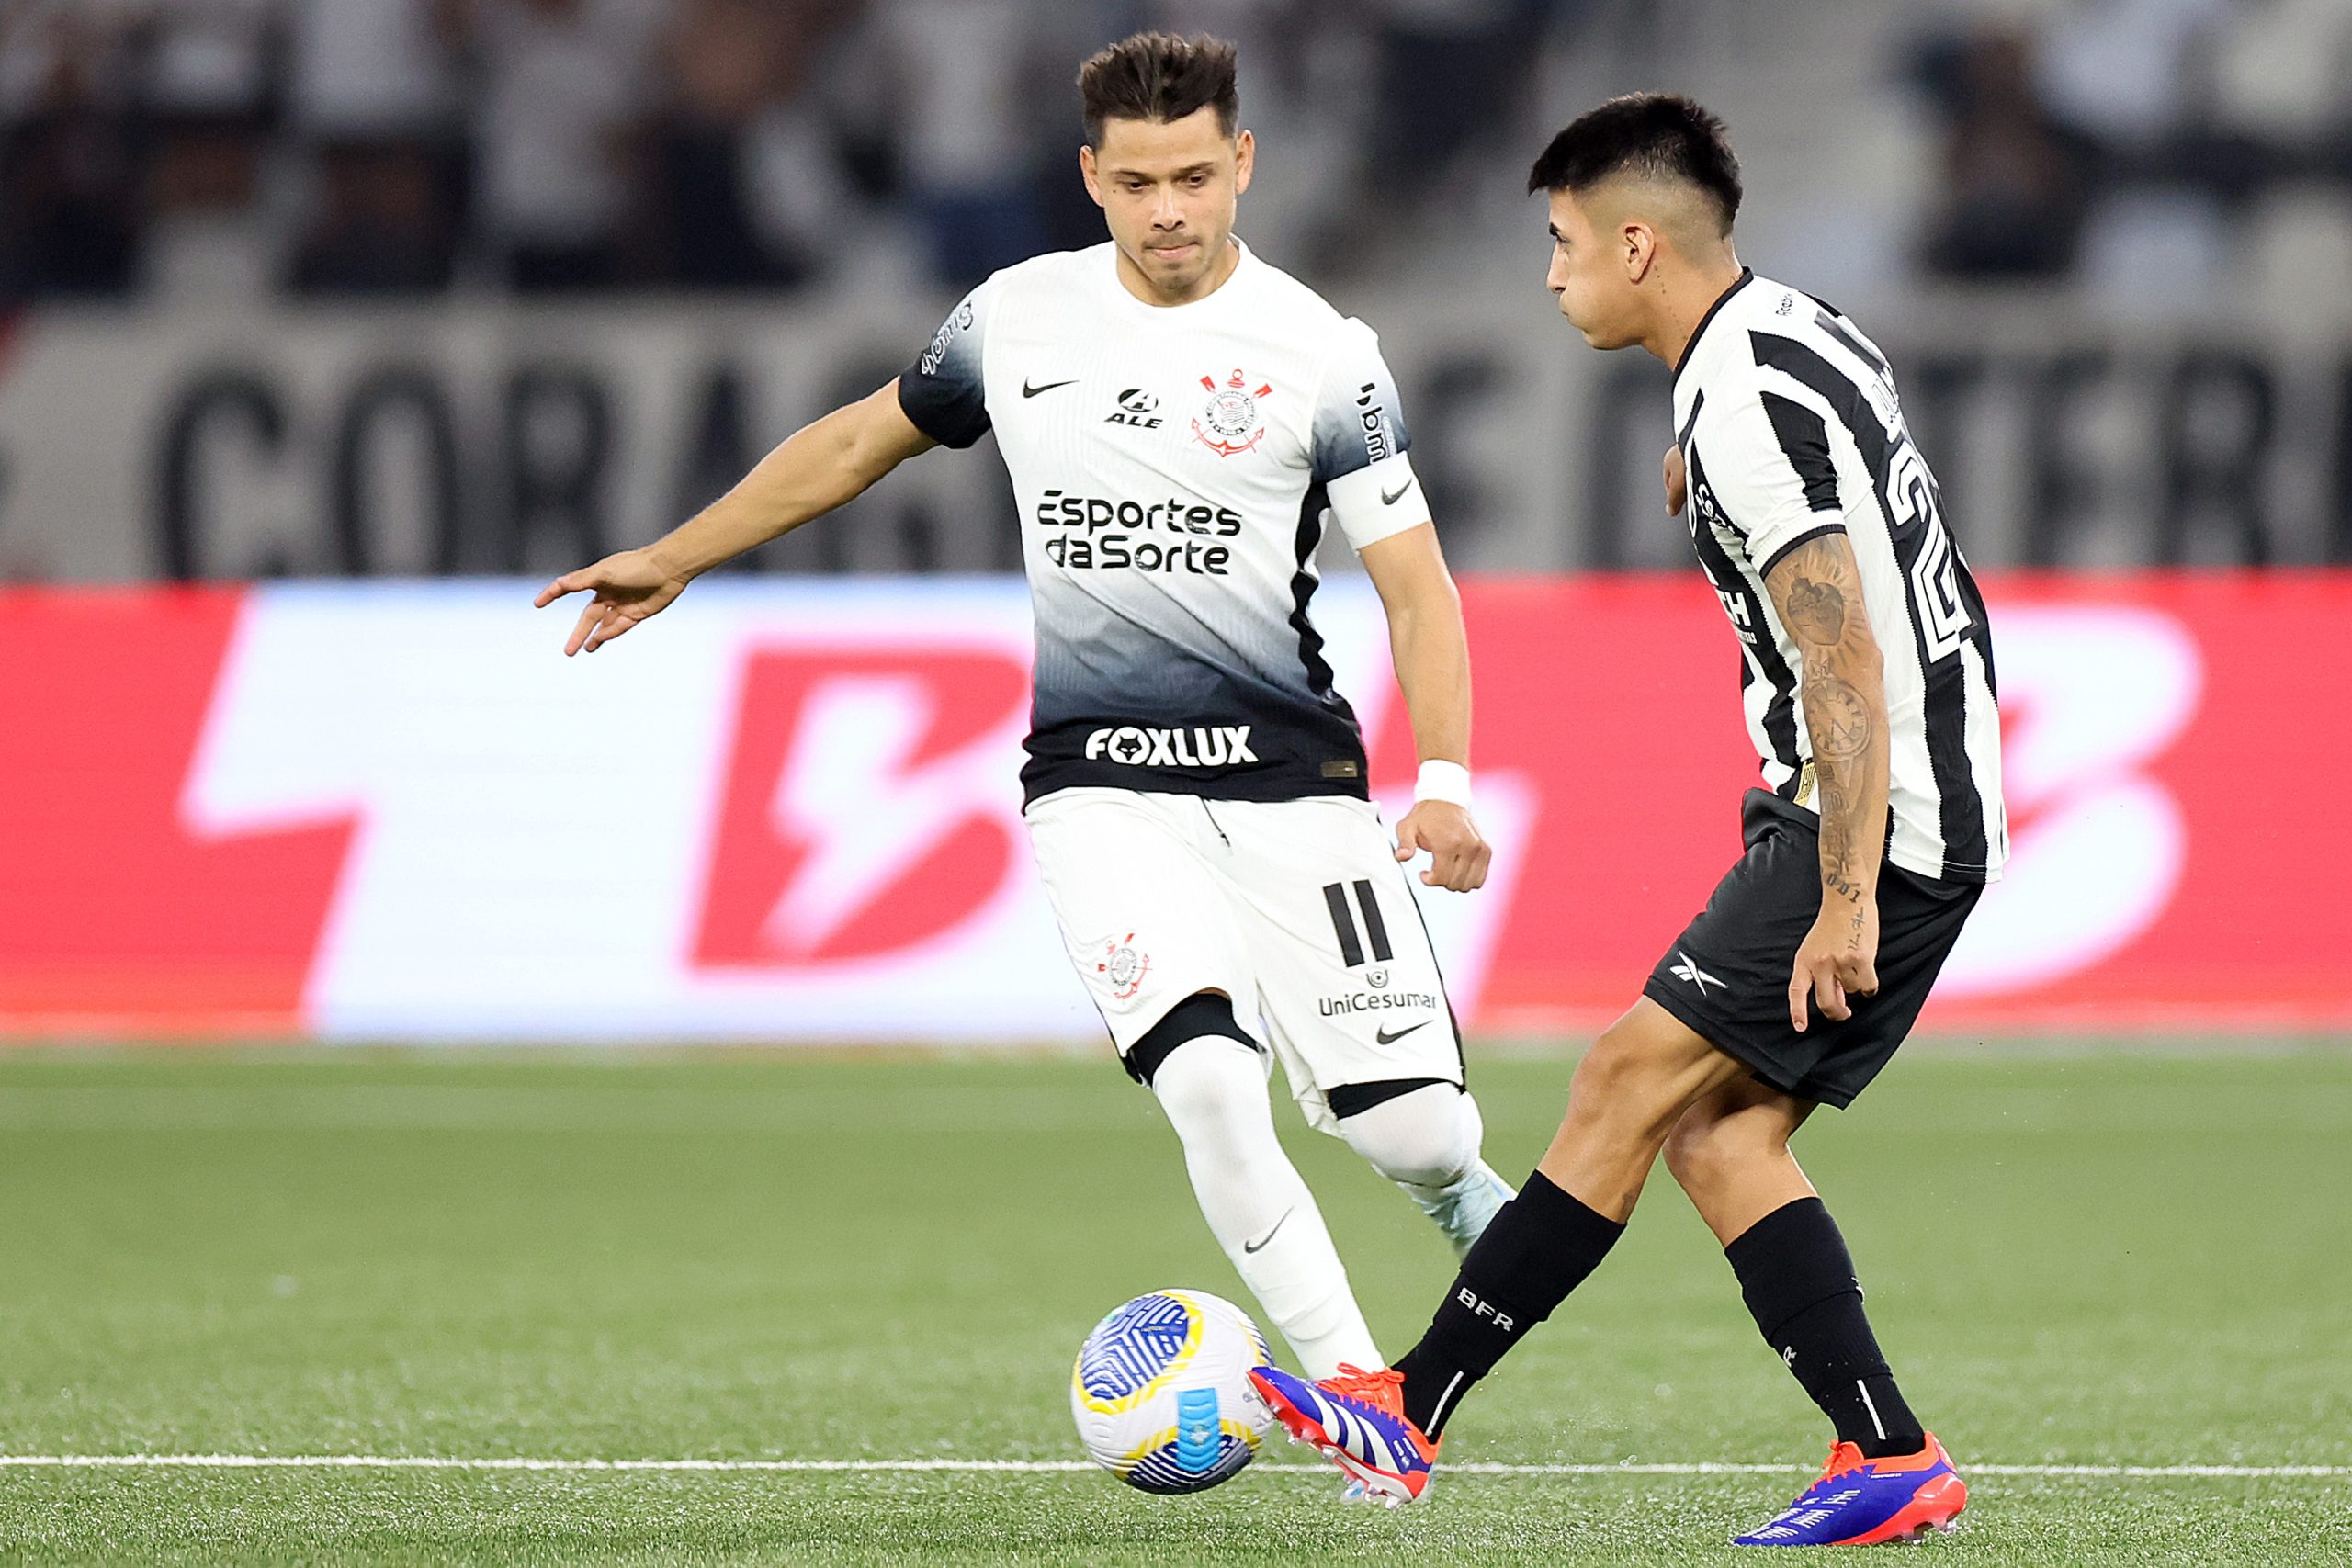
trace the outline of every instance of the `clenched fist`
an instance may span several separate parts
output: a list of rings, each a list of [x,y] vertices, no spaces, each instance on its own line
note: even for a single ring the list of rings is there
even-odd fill
[[[1425,850],[1432,856],[1432,863],[1419,873],[1423,885],[1464,893],[1483,886],[1493,853],[1465,808],[1450,801],[1426,800],[1416,803],[1397,825],[1396,858],[1402,863]]]

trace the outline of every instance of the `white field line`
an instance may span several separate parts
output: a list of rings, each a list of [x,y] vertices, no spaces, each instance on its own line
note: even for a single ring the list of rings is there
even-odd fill
[[[959,1459],[820,1460],[817,1459],[577,1459],[491,1456],[168,1454],[0,1455],[0,1469],[317,1469],[588,1472],[878,1472],[1081,1473],[1097,1470],[1091,1461]],[[2352,1465],[2272,1465],[2173,1464],[2131,1465],[1968,1463],[1966,1474],[2036,1478],[2261,1478],[2352,1479]],[[1790,1464],[1704,1461],[1521,1464],[1473,1461],[1444,1466],[1450,1473],[1508,1476],[1804,1474],[1812,1467]],[[1255,1468],[1278,1472],[1327,1473],[1324,1464],[1265,1462]]]

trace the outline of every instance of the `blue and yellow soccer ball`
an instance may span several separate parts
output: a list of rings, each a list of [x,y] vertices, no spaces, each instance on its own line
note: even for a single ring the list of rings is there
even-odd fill
[[[1071,1378],[1072,1410],[1081,1442],[1091,1458],[1132,1486],[1156,1495],[1199,1492],[1227,1481],[1251,1461],[1273,1416],[1247,1378],[1251,1368],[1272,1364],[1267,1342],[1250,1317],[1236,1305],[1202,1291],[1161,1290],[1128,1301],[1105,1316],[1082,1343]]]

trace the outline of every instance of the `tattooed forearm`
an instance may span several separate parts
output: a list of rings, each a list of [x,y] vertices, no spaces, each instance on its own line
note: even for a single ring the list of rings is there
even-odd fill
[[[1800,692],[1812,752],[1821,819],[1820,855],[1824,892],[1848,901],[1858,927],[1875,889],[1885,835],[1888,780],[1888,740],[1880,655],[1864,610],[1858,566],[1845,536],[1832,534],[1802,545],[1776,566],[1767,584],[1781,619],[1798,641],[1804,665]]]
[[[1802,693],[1817,761],[1838,761],[1865,755],[1879,732],[1871,704],[1855,683],[1836,673],[1811,665],[1811,660]]]
[[[1786,622],[1802,641],[1810,644],[1834,645],[1843,637],[1847,605],[1842,589],[1832,583],[1819,582],[1799,573],[1787,591]]]
[[[1865,892],[1857,879],[1851,796],[1837,769],[1817,772],[1821,795],[1820,863],[1825,888],[1848,899],[1860,900]]]

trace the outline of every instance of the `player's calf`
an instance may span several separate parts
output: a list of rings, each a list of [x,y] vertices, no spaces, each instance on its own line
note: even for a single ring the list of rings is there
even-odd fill
[[[1788,1151],[1788,1139],[1808,1116],[1810,1104],[1751,1080],[1725,1086],[1691,1106],[1676,1126],[1665,1150],[1668,1167],[1721,1241],[1758,1330],[1777,1356],[1834,1424],[1838,1440],[1871,1461],[1919,1451],[1925,1435],[1894,1381],[1868,1320],[1857,1272],[1838,1225]]]
[[[1560,1135],[1518,1196],[1501,1206],[1464,1260],[1462,1269],[1421,1340],[1396,1364],[1404,1415],[1431,1438],[1438,1438],[1464,1394],[1596,1269],[1615,1243],[1668,1131],[1692,1100],[1740,1068],[1655,1005],[1644,1001],[1611,1028],[1578,1067]]]
[[[1557,1187],[1539,1169],[1512,1201],[1505,1204],[1464,1259],[1458,1276],[1420,1341],[1398,1362],[1400,1408],[1419,1430],[1437,1439],[1467,1392],[1598,1268],[1626,1227]]]
[[[1841,1234],[1820,1199],[1810,1196],[1776,1209],[1730,1243],[1725,1251],[1750,1311],[1766,1341],[1835,1426],[1839,1443],[1873,1461],[1917,1452],[1926,1434],[1905,1400],[1878,1346],[1863,1306],[1863,1293]]]
[[[1726,1246],[1766,1215],[1792,1201],[1816,1194],[1791,1152],[1790,1140],[1815,1107],[1749,1077],[1721,1086],[1688,1108],[1670,1132],[1662,1155],[1668,1170],[1720,1241]]]
[[[1303,1364],[1327,1371],[1345,1362],[1378,1364],[1379,1358],[1315,1199],[1283,1151],[1272,1124],[1261,1060],[1252,1048],[1225,1035],[1205,1034],[1177,1045],[1158,1064],[1150,1084],[1182,1145],[1186,1166],[1201,1209],[1222,1249]]]

